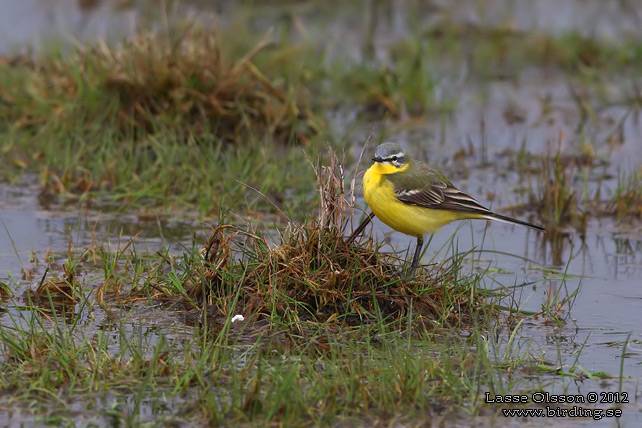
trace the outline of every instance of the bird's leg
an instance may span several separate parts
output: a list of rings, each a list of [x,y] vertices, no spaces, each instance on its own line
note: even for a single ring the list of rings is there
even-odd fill
[[[419,235],[421,236],[417,236],[417,243],[415,251],[410,269],[406,278],[406,280],[411,280],[414,276],[415,271],[418,265],[419,259],[423,245],[423,236]]]

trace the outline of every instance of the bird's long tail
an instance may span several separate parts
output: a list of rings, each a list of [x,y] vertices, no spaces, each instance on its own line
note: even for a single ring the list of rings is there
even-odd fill
[[[491,213],[483,215],[484,218],[497,221],[508,223],[523,225],[539,231],[545,232],[545,229],[542,227],[531,223],[495,213]]]

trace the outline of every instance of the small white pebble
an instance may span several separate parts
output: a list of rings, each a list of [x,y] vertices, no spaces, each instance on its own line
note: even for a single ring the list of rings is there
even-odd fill
[[[239,314],[236,315],[232,317],[234,318],[231,319],[231,323],[234,323],[236,321],[244,321],[245,319],[243,315]]]

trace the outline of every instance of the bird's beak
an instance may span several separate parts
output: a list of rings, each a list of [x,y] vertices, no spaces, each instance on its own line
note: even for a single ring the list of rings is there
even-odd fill
[[[376,156],[371,159],[375,162],[379,162],[379,163],[384,161],[384,159],[383,158],[379,156]]]

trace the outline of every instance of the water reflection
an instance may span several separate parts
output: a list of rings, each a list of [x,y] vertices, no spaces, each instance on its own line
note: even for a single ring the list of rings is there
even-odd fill
[[[615,247],[615,251],[606,255],[606,264],[611,267],[614,279],[638,279],[642,278],[642,239],[624,238],[616,236],[612,237]],[[603,238],[599,237],[597,245],[603,246]]]

